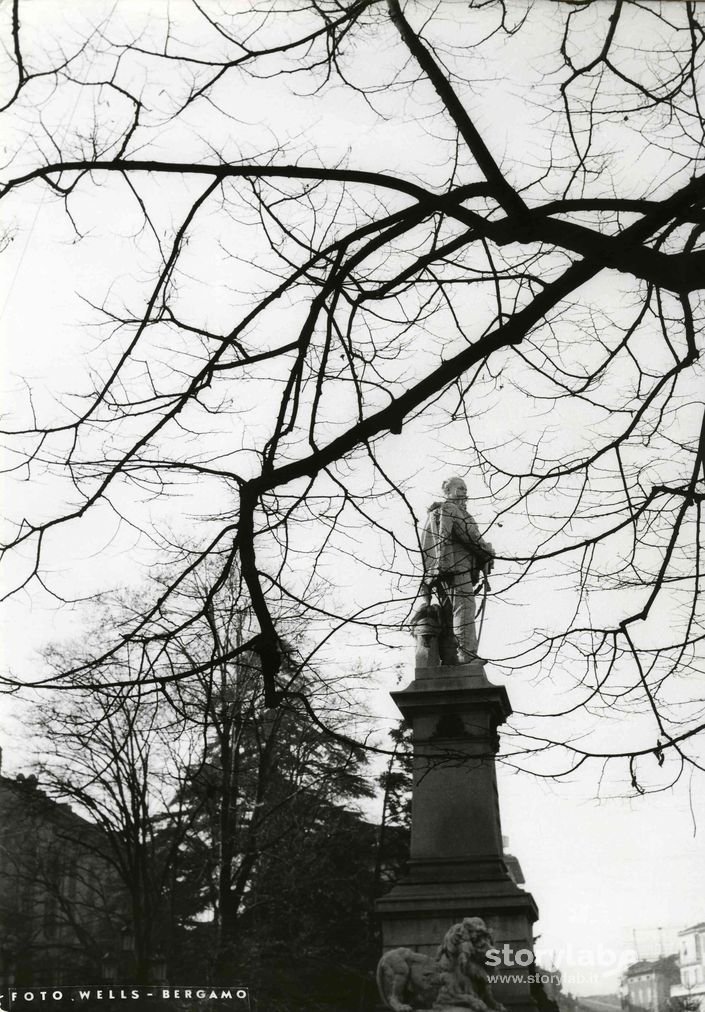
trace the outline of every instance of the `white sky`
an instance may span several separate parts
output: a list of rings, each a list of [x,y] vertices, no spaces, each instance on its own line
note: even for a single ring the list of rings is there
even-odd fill
[[[618,974],[613,965],[594,968],[583,963],[603,947],[620,960],[637,944],[640,957],[658,954],[660,927],[666,952],[674,951],[676,931],[705,918],[705,790],[686,775],[669,791],[633,798],[623,768],[605,777],[595,801],[598,770],[593,766],[560,785],[499,769],[503,827],[541,912],[539,949],[554,951],[569,990],[588,995],[616,990]],[[96,194],[81,198],[73,208],[78,225],[89,230],[88,238],[77,244],[59,206],[35,188],[22,191],[7,210],[7,224],[17,235],[3,255],[0,308],[3,343],[3,388],[11,407],[25,408],[22,381],[32,384],[36,408],[48,408],[54,398],[72,388],[86,389],[85,358],[99,335],[81,325],[95,317],[79,297],[139,290],[149,273],[148,257],[134,246],[130,224],[117,206],[95,223]],[[399,171],[433,161],[435,150],[412,108],[385,132],[383,148],[363,102],[336,87],[317,98],[283,96],[277,84],[261,88],[259,106],[249,101],[231,141],[234,149],[246,152],[262,123],[303,150],[313,144],[321,163],[333,162],[346,150],[355,166]],[[63,530],[52,551],[51,564],[56,585],[84,594],[134,581],[154,563],[154,556],[133,532],[104,510],[86,523]],[[528,180],[550,129],[523,91],[533,63],[556,42],[555,30],[545,18],[542,29],[506,50],[507,84],[487,80],[478,88],[476,122],[491,137],[496,155],[523,149]],[[22,593],[6,604],[3,619],[4,666],[20,672],[36,670],[38,648],[80,628],[80,610],[57,606],[47,595]],[[436,434],[418,430],[413,442],[390,443],[385,461],[397,477],[407,477],[413,503],[420,514],[436,494],[445,468],[438,460]],[[529,628],[557,624],[566,601],[556,594],[542,601],[540,593],[507,623],[506,612],[489,612],[482,645],[489,657],[503,654],[509,638],[520,642]],[[387,694],[400,670],[404,681],[411,679],[411,649],[400,635],[393,650],[376,652],[359,642],[349,647],[364,665],[381,667],[364,702],[382,723],[395,715]],[[238,296],[228,290],[227,271],[215,267],[201,298],[208,301],[210,325],[226,327]],[[550,685],[535,685],[519,672],[506,684],[516,712],[552,707]],[[3,513],[14,516],[59,494],[56,487],[7,482]],[[152,508],[177,531],[186,532],[199,500],[189,497]],[[652,168],[648,156],[635,168],[635,147],[627,143],[616,178],[639,191]],[[3,743],[7,770],[21,769],[21,730],[7,722]],[[605,739],[613,748],[622,735],[642,734],[638,724],[626,726],[622,715],[606,723]],[[370,579],[351,563],[336,574],[341,594],[355,595],[356,581]],[[107,5],[87,0],[75,6],[74,25],[90,20]],[[164,227],[178,218],[179,195],[172,186],[162,209]],[[59,128],[68,134],[81,111],[77,104],[58,109]],[[366,70],[371,80],[386,57],[381,43],[369,53]],[[164,130],[157,141],[167,153],[177,148],[181,138]],[[483,524],[492,520],[492,502],[486,498],[473,508]],[[494,541],[521,537],[511,520]],[[35,1],[35,9],[50,14],[54,4]],[[157,121],[159,89],[150,81]],[[256,425],[256,407],[250,406],[249,424]],[[492,681],[504,681],[503,673],[489,671]]]

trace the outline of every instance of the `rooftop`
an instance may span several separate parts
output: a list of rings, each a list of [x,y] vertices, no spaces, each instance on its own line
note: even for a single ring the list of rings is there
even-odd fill
[[[639,975],[653,973],[651,974],[663,973],[671,975],[677,970],[677,958],[676,953],[653,960],[641,960],[627,967],[624,976],[628,978]]]

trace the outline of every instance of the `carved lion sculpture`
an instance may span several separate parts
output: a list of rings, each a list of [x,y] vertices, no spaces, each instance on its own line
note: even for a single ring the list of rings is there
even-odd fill
[[[493,996],[486,968],[487,951],[493,946],[492,938],[483,920],[476,917],[470,917],[452,926],[446,934],[435,959],[407,948],[397,948],[385,954],[378,964],[377,979],[380,994],[385,1004],[395,1012],[412,1012],[424,1009],[452,1012],[470,1009],[476,1012],[506,1012],[503,1006],[496,1002]]]

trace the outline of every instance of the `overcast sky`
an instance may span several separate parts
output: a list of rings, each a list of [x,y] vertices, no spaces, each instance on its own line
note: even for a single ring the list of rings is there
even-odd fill
[[[630,953],[645,957],[675,951],[677,931],[705,918],[705,784],[686,774],[673,788],[635,798],[624,767],[610,767],[601,783],[593,764],[559,784],[500,766],[499,777],[503,827],[540,910],[538,950],[552,953],[570,991],[583,994],[613,992]],[[26,383],[32,387],[35,408],[49,411],[67,390],[87,390],[86,358],[105,334],[92,326],[96,315],[85,301],[139,290],[148,268],[119,207],[89,194],[75,205],[76,223],[88,236],[79,243],[59,204],[37,188],[23,190],[4,212],[13,241],[3,254],[0,296],[5,404],[21,413],[27,410]],[[242,111],[237,142],[241,153],[261,126],[317,151],[321,162],[335,162],[344,151],[356,165],[378,168],[379,139],[363,100],[338,87],[315,97],[283,91],[281,81],[262,86]],[[56,590],[80,596],[139,582],[156,562],[151,547],[106,509],[78,525],[63,528],[51,547],[50,574]],[[496,153],[523,147],[529,163],[540,146],[539,131],[551,129],[522,91],[540,54],[557,43],[549,14],[505,53],[510,84],[490,79],[478,86],[476,117],[492,138]],[[21,674],[41,670],[37,652],[47,643],[81,632],[82,606],[62,605],[43,592],[22,592],[7,602],[3,618],[4,665]],[[447,468],[451,436],[417,428],[412,442],[389,443],[384,463],[406,487],[420,516],[437,494]],[[364,702],[381,733],[395,715],[387,692],[412,678],[412,650],[404,634],[389,636],[389,649],[374,650],[363,637],[351,638],[341,664],[372,669]],[[557,624],[568,597],[542,595],[535,587],[507,619],[509,605],[489,607],[481,652],[499,659],[520,645],[532,629]],[[521,671],[509,678],[502,667],[488,665],[489,679],[506,684],[516,713],[559,709],[571,672],[557,672],[555,683],[537,682]],[[400,172],[434,160],[435,148],[409,109],[399,129],[399,145],[385,146],[385,169]],[[237,295],[227,290],[227,274],[215,264],[200,297],[208,302],[212,327],[226,326]],[[15,517],[59,493],[50,483],[30,485],[16,478],[6,483],[4,513]],[[149,506],[179,535],[185,537],[199,504],[198,493],[189,492],[181,501]],[[2,743],[6,771],[23,769],[21,727],[7,719]],[[484,528],[493,521],[493,501],[476,476],[466,473],[471,493],[470,507]],[[383,574],[365,575],[351,558],[336,574],[341,596],[355,597],[359,581],[383,581]],[[622,174],[636,190],[653,169],[648,157],[634,164],[635,149],[625,145]],[[522,540],[518,517],[491,533],[498,550]],[[76,5],[75,25],[94,20],[114,6],[85,0]],[[605,717],[604,740],[613,747],[624,732],[624,713]],[[593,296],[619,312],[619,282],[609,278]],[[56,111],[61,131],[69,134],[80,111],[77,99]],[[164,228],[178,218],[179,196],[172,187],[162,208]],[[367,55],[370,80],[386,60],[382,42]],[[408,515],[391,506],[390,520],[409,538]],[[171,86],[166,66],[164,82],[150,81],[151,95]],[[166,131],[160,142],[168,153],[180,140]],[[54,4],[35,0],[35,11],[44,11],[47,23]],[[21,557],[6,576],[10,581],[23,571]],[[642,730],[635,718],[628,731],[636,742]],[[256,426],[259,407],[251,404],[248,424]],[[644,741],[651,741],[652,728],[644,726]],[[374,556],[375,546],[360,548]]]

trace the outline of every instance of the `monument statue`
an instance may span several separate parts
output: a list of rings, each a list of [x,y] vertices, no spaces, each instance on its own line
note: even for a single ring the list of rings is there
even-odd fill
[[[396,1012],[412,1012],[416,1010],[452,1012],[465,1012],[469,1009],[479,1012],[506,1012],[505,1008],[494,999],[486,968],[487,952],[493,945],[492,938],[483,920],[478,917],[465,917],[463,921],[452,926],[446,934],[435,959],[407,948],[396,948],[383,955],[378,965],[377,980],[380,994],[386,1006]]]
[[[494,553],[491,544],[483,539],[475,521],[466,509],[467,489],[464,481],[458,477],[452,477],[443,482],[442,489],[445,499],[430,506],[421,539],[424,576],[421,591],[426,605],[414,616],[413,623],[433,615],[433,609],[437,607],[441,633],[441,663],[468,663],[477,657],[478,641],[476,626],[476,592],[483,581],[487,581],[493,565]],[[431,603],[434,590],[438,601],[438,607]]]
[[[533,897],[519,886],[509,871],[503,848],[495,758],[499,750],[499,728],[513,712],[506,688],[490,681],[478,657],[475,598],[492,568],[495,553],[466,509],[467,489],[462,479],[453,476],[443,483],[443,500],[432,504],[420,535],[423,560],[422,597],[411,620],[416,646],[413,680],[390,695],[410,727],[413,747],[412,816],[407,873],[375,905],[381,924],[384,954],[377,969],[378,989],[387,1009],[399,1012],[506,1012],[493,995],[490,981],[513,1012],[537,1012],[532,973],[533,925],[539,915]],[[482,916],[501,927],[502,951],[498,966],[513,966],[513,973],[490,977],[496,957],[491,951],[492,940]]]

